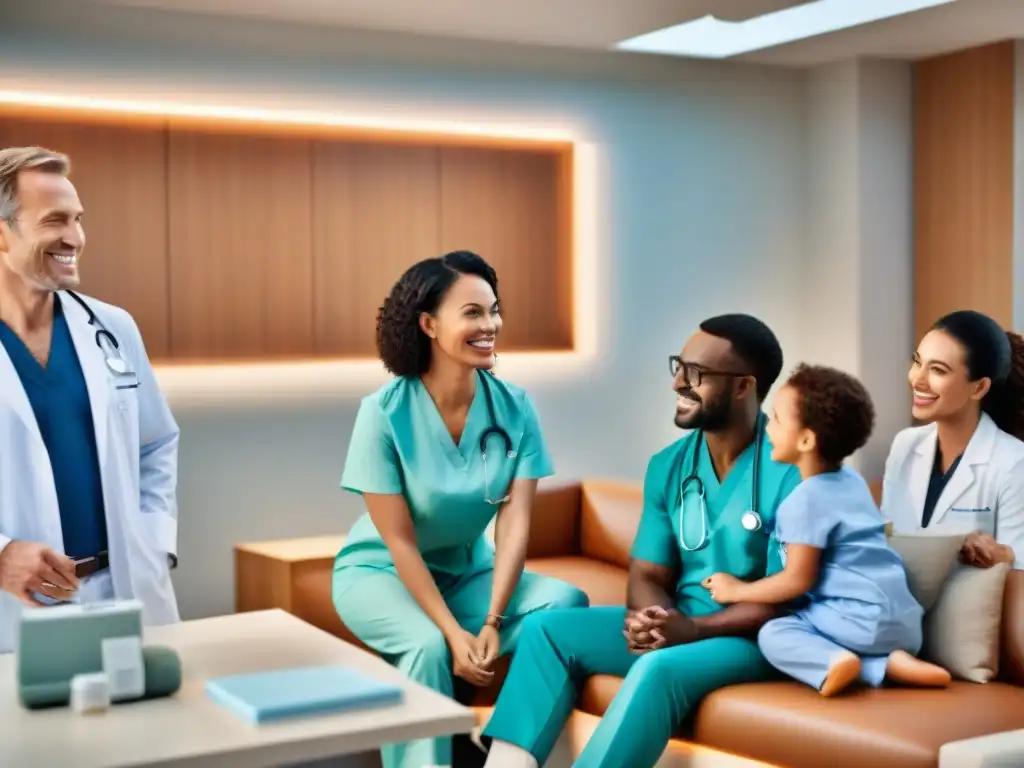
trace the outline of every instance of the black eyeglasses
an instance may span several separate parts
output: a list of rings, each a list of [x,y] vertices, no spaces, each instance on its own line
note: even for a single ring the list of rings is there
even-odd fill
[[[697,366],[691,363],[686,363],[677,355],[670,355],[669,360],[669,371],[674,380],[682,369],[683,373],[683,378],[687,385],[691,387],[701,386],[703,376],[720,376],[740,378],[751,376],[753,374],[714,370]]]

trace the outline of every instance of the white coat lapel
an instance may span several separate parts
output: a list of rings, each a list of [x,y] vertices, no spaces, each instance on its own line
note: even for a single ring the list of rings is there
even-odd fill
[[[57,294],[62,306],[85,380],[89,394],[99,457],[102,466],[106,456],[108,436],[108,425],[107,421],[110,393],[110,383],[103,352],[96,342],[96,333],[102,326],[89,324],[89,315],[77,301],[61,292]]]
[[[5,401],[24,423],[30,435],[41,442],[42,438],[36,418],[21,380],[5,348],[0,344],[0,400]]]
[[[964,452],[959,464],[939,498],[933,514],[932,524],[938,524],[948,511],[971,486],[975,479],[974,466],[987,463],[994,447],[997,427],[987,414],[982,414],[981,419]]]
[[[910,470],[909,485],[909,491],[911,499],[911,507],[915,525],[920,528],[922,522],[924,507],[934,462],[937,445],[937,431],[935,425],[930,425],[914,449]]]

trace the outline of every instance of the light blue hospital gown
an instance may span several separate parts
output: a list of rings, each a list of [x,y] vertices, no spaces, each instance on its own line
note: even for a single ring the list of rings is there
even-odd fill
[[[818,583],[808,594],[809,603],[789,616],[767,622],[758,635],[759,646],[768,661],[780,671],[819,690],[834,656],[845,649],[861,657],[863,682],[876,688],[884,682],[887,656],[898,649],[916,655],[921,648],[923,610],[910,591],[903,561],[887,542],[882,517],[862,476],[845,466],[838,471],[817,475],[802,482],[777,510],[776,536],[784,563],[786,545],[805,545],[823,549]]]

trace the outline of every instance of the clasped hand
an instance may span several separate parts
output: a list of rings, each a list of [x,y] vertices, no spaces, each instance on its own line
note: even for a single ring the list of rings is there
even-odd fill
[[[500,647],[500,635],[498,629],[486,624],[476,636],[469,632],[461,629],[447,639],[452,658],[452,670],[454,675],[476,686],[484,686],[490,683],[494,675],[491,667],[498,655]]]
[[[698,638],[698,630],[692,620],[675,610],[667,610],[659,606],[652,606],[644,609],[627,612],[623,633],[631,653],[640,654],[671,646],[692,642]]]

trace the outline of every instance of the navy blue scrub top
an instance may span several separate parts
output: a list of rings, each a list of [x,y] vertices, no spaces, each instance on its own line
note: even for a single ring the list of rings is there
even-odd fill
[[[922,513],[922,528],[927,527],[933,515],[939,497],[958,467],[962,455],[957,457],[946,473],[942,474],[940,452],[936,450],[934,462]]]
[[[60,302],[54,298],[54,321],[50,354],[45,369],[32,355],[22,340],[4,323],[0,321],[0,339],[20,378],[30,403],[51,462],[62,527],[65,554],[74,559],[93,556],[107,549],[107,531],[95,431],[87,385]]]

